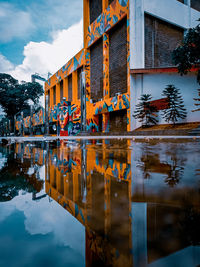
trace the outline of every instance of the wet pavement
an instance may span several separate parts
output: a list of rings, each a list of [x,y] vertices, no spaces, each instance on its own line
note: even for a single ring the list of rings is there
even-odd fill
[[[68,140],[37,142],[23,142],[0,146],[0,266],[60,266],[140,266],[193,266],[200,266],[200,142],[196,140],[184,142],[180,140],[169,141],[153,140],[149,142],[137,142],[127,139],[105,140]]]

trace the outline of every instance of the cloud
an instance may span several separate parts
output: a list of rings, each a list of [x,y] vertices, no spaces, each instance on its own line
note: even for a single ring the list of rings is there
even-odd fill
[[[0,28],[0,42],[4,43],[9,42],[16,38],[25,38],[25,37],[30,35],[31,33],[35,28],[30,15],[28,12],[17,9],[16,7],[8,3],[4,2],[0,3],[0,23],[1,27]]]
[[[4,72],[6,73],[13,70],[14,69],[14,65],[8,60],[0,53],[0,72]]]
[[[32,73],[38,73],[42,76],[47,77],[48,72],[54,73],[60,68],[72,57],[82,49],[83,45],[83,24],[81,20],[79,23],[73,25],[67,29],[52,32],[52,42],[29,42],[24,48],[24,55],[25,57],[22,64],[16,66],[9,70],[9,66],[13,66],[5,59],[3,60],[7,62],[5,66],[10,74],[19,80],[30,81]]]
[[[73,216],[56,202],[55,201],[49,202],[48,197],[43,198],[38,201],[32,201],[32,194],[30,193],[23,194],[22,190],[19,196],[15,197],[11,201],[5,202],[0,204],[0,223],[3,222],[11,215],[16,211],[20,211],[23,212],[25,217],[24,222],[24,226],[27,232],[31,235],[46,235],[52,233],[54,237],[54,241],[57,245],[62,246],[67,246],[71,248],[76,251],[84,258],[85,234],[85,227]],[[45,193],[44,190],[38,194],[41,195]]]

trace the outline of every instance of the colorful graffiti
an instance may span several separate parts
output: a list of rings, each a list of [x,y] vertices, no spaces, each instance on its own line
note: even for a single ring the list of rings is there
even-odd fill
[[[104,99],[104,100],[93,104],[93,111],[95,115],[96,115],[100,114],[114,111],[124,109],[129,109],[130,105],[130,98],[128,94],[124,94],[122,95],[115,96],[113,97],[108,99]]]
[[[45,122],[45,112],[43,108],[41,109],[36,113],[33,114],[33,121],[32,119],[33,126],[43,125]]]
[[[98,39],[115,24],[120,20],[127,15],[128,11],[128,0],[116,0],[111,3],[111,4],[88,28],[87,37],[87,47],[94,43],[97,39]]]
[[[24,126],[25,128],[29,128],[31,125],[30,116],[29,116],[25,118],[24,119]]]
[[[61,136],[66,135],[64,136],[72,135],[76,135],[80,132],[81,128],[81,110],[80,105],[73,104],[72,105],[70,101],[67,101],[65,100],[60,103],[56,105],[51,109],[50,116],[50,122],[58,121],[59,122],[59,126],[60,134]]]

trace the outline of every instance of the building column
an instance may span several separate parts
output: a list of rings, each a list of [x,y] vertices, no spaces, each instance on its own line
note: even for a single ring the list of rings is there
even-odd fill
[[[89,0],[84,0],[83,3],[83,19],[84,25],[83,25],[84,41],[84,47],[86,47],[87,39],[87,31],[90,24],[90,19],[89,4]]]
[[[130,103],[131,105],[130,98],[130,23],[129,10],[127,13],[127,91],[129,98],[129,108],[127,110],[127,131],[130,131],[131,129],[131,120]]]
[[[91,103],[89,102],[90,100],[90,96],[91,98],[90,93],[90,51],[91,50],[87,49],[85,51],[84,73],[85,71],[85,86],[86,102],[86,132],[87,130],[87,120],[89,117],[88,111],[90,108]]]
[[[103,35],[103,94],[104,100],[108,99],[110,97],[109,78],[109,35],[105,33]],[[102,114],[102,124],[103,122],[102,131],[105,132],[109,132],[109,113],[106,113]]]
[[[108,4],[108,0],[102,0],[102,10],[103,12],[106,8],[107,10]]]

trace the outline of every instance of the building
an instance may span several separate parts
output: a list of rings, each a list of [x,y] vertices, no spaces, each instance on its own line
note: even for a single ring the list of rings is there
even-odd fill
[[[61,135],[76,134],[81,130],[89,132],[111,132],[130,131],[140,126],[132,116],[139,97],[144,93],[151,93],[154,99],[159,102],[162,97],[161,94],[166,85],[173,84],[181,89],[188,115],[185,122],[199,121],[198,114],[192,113],[193,105],[193,99],[196,95],[197,85],[194,72],[184,77],[180,76],[171,61],[171,53],[181,41],[187,28],[197,26],[197,20],[200,16],[200,4],[198,0],[173,0],[167,1],[167,6],[165,0],[84,0],[83,4],[84,32],[84,48],[52,76],[48,80],[45,85],[45,93],[48,104],[50,133],[54,133],[56,126]],[[163,123],[162,118],[158,123]]]

